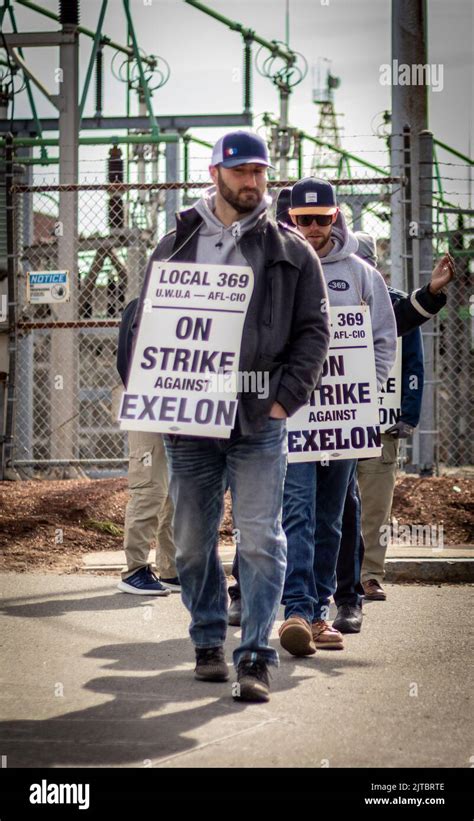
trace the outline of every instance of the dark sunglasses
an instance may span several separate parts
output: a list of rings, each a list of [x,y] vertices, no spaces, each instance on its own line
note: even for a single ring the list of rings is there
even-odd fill
[[[301,214],[296,216],[297,225],[304,227],[309,227],[314,220],[319,226],[324,226],[326,227],[330,225],[332,221],[333,215],[306,214]]]

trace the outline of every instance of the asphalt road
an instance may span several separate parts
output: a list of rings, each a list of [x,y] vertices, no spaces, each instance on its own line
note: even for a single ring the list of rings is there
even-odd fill
[[[470,614],[472,610],[472,586],[387,586],[388,601],[366,603],[362,634],[346,637],[345,651],[321,651],[306,659],[294,659],[281,649],[281,665],[273,674],[272,699],[267,705],[242,705],[231,700],[231,682],[214,684],[193,680],[193,651],[187,633],[188,616],[178,595],[154,599],[118,593],[116,576],[1,574],[2,690],[0,732],[0,752],[7,767],[253,767],[471,767],[474,748],[471,731],[473,712],[468,699]],[[240,631],[230,627],[226,646],[229,662]],[[279,647],[276,622],[272,642]]]

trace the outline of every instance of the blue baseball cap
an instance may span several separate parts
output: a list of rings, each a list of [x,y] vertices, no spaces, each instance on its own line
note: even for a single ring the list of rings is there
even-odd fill
[[[334,187],[328,181],[314,177],[307,177],[297,182],[292,188],[290,214],[294,216],[302,214],[335,214],[338,210],[336,196]]]
[[[264,140],[259,136],[250,132],[236,131],[227,134],[220,138],[214,146],[212,153],[211,165],[215,166],[220,165],[226,168],[230,168],[249,163],[256,163],[271,167],[267,146]]]

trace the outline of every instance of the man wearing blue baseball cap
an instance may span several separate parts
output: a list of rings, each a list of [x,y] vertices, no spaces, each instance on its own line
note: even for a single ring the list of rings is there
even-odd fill
[[[269,700],[269,666],[278,664],[278,655],[268,641],[281,599],[286,567],[286,540],[280,520],[287,459],[286,419],[305,404],[319,381],[329,344],[329,321],[324,306],[328,295],[317,255],[295,230],[268,218],[267,210],[271,201],[266,192],[266,169],[270,165],[266,143],[256,135],[238,130],[222,137],[213,148],[210,172],[213,184],[194,206],[177,214],[176,228],[161,240],[150,260],[147,277],[155,260],[252,267],[254,286],[244,325],[238,371],[268,376],[269,391],[263,396],[244,387],[238,395],[237,419],[229,439],[198,436],[164,435],[170,477],[169,490],[174,506],[173,525],[177,567],[184,603],[191,614],[190,634],[196,651],[195,678],[207,681],[226,681],[229,674],[223,650],[227,627],[227,586],[217,548],[225,485],[229,485],[232,496],[234,525],[239,534],[240,582],[242,598],[242,639],[233,656],[238,675],[233,697],[249,701]]]

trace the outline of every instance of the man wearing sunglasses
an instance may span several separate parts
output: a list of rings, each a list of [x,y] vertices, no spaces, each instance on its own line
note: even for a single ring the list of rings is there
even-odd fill
[[[366,593],[361,582],[361,572],[364,555],[364,543],[361,531],[361,504],[357,486],[357,476],[349,485],[343,513],[341,542],[337,567],[337,587],[334,596],[338,614],[332,626],[342,633],[359,633],[362,626],[362,599]],[[405,296],[390,289],[398,336],[404,337],[435,316],[445,306],[447,299],[445,293],[446,288],[455,275],[454,262],[448,253],[437,262],[433,271],[430,283]],[[241,621],[241,600],[238,579],[238,556],[236,552],[232,570],[236,583],[229,588],[231,600],[229,608],[229,625],[239,626]],[[357,255],[375,269],[377,263],[375,240],[367,234],[358,231],[355,235],[358,242]],[[291,207],[291,188],[282,188],[278,195],[275,208],[277,220],[290,225],[292,221],[289,211]]]
[[[328,624],[329,601],[336,589],[336,568],[341,538],[342,520],[346,493],[355,475],[357,462],[354,458],[329,463],[307,462],[289,464],[284,487],[283,524],[288,543],[287,569],[283,597],[285,620],[279,631],[281,645],[294,656],[312,655],[318,649],[343,649],[343,635]],[[378,389],[383,385],[395,360],[396,348],[396,325],[388,291],[381,274],[357,256],[358,241],[346,225],[344,217],[337,204],[334,188],[325,180],[309,177],[298,182],[292,189],[290,215],[295,225],[320,258],[331,306],[367,304],[370,309]]]

